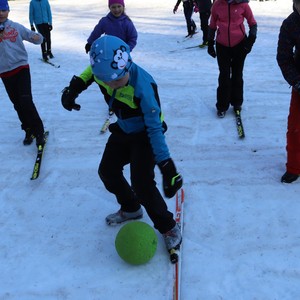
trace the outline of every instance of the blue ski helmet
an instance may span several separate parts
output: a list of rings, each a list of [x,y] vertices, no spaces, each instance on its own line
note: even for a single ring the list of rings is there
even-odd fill
[[[130,49],[128,45],[123,41],[117,37],[108,35],[104,35],[94,41],[91,47],[90,52],[90,62],[92,69],[94,75],[101,81],[108,82],[119,79],[127,74],[132,64],[132,60],[130,54]]]

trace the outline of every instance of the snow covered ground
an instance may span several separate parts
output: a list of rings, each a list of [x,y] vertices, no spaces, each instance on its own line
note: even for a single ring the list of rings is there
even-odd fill
[[[286,122],[290,98],[290,88],[281,75],[275,59],[279,28],[283,19],[292,11],[292,0],[254,1],[250,3],[258,23],[258,39],[246,62],[244,74],[245,84],[245,100],[242,113],[246,135],[244,140],[238,140],[232,111],[223,120],[216,117],[215,104],[218,70],[216,61],[201,49],[170,51],[201,43],[201,32],[190,40],[182,42],[186,31],[182,5],[175,16],[172,12],[175,1],[152,1],[126,0],[126,9],[139,31],[138,44],[132,54],[134,60],[152,74],[158,83],[163,109],[169,128],[166,136],[173,158],[184,178],[186,195],[183,249],[182,300],[300,300],[300,181],[290,185],[280,184],[280,177],[285,171],[286,154],[285,149]],[[172,299],[172,269],[160,234],[157,253],[147,265],[131,267],[119,258],[114,247],[114,239],[120,227],[107,227],[104,221],[106,215],[118,209],[115,199],[104,188],[97,175],[98,166],[108,134],[100,135],[99,130],[106,116],[106,107],[97,86],[93,85],[77,99],[82,108],[80,112],[69,112],[63,109],[60,102],[61,90],[67,85],[74,74],[78,75],[90,63],[84,49],[87,37],[99,19],[108,12],[107,1],[51,0],[53,17],[52,50],[61,68],[56,69],[40,61],[40,47],[26,43],[30,58],[34,100],[50,134],[40,176],[35,182],[30,180],[36,149],[34,145],[27,147],[22,146],[23,135],[16,115],[1,82],[0,87],[1,110],[0,115],[1,170],[0,233],[0,300],[105,300],[109,299],[156,300]],[[9,1],[11,9],[9,18],[29,27],[28,16],[29,0]],[[167,200],[170,210],[174,210],[174,200]],[[157,170],[157,181],[161,187],[161,176]],[[143,221],[152,224],[146,215]],[[195,14],[194,18],[199,25],[199,17]]]

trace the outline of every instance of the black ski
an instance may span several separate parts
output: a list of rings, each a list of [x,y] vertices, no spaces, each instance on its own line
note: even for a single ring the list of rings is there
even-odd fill
[[[203,47],[201,43],[200,45],[192,46],[190,46],[178,49],[170,50],[169,52],[171,53],[180,51],[192,49],[197,48],[201,49],[205,48],[205,46]]]
[[[48,60],[41,59],[42,61],[43,62],[52,66],[56,68],[60,68],[60,65],[54,63]]]
[[[46,131],[44,134],[45,140],[45,144],[43,145],[39,145],[38,148],[37,154],[33,170],[31,180],[34,180],[38,178],[39,176],[42,160],[44,152],[48,137],[49,133],[49,131]]]
[[[241,115],[241,111],[239,110],[235,110],[235,116],[237,129],[239,137],[240,138],[245,138],[245,134],[243,125]]]
[[[190,34],[184,37],[184,38],[181,42],[184,42],[193,38],[193,36],[197,34],[199,32],[197,31],[192,34]],[[179,44],[180,42],[181,41],[177,41]]]

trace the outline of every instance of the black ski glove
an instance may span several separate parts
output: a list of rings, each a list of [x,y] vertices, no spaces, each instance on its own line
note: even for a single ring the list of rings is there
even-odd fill
[[[164,193],[167,198],[172,198],[176,193],[182,186],[183,182],[182,176],[177,172],[175,165],[172,159],[170,158],[158,164],[159,167],[163,177],[163,187]]]
[[[32,24],[31,27],[31,31],[35,31],[34,32],[36,31],[34,26]]]
[[[75,103],[75,100],[82,91],[86,89],[86,85],[84,81],[81,78],[74,75],[70,82],[70,85],[62,90],[62,94],[61,101],[62,105],[65,109],[70,111],[73,109],[79,111],[81,107],[80,105]]]
[[[50,32],[51,30],[52,32],[53,27],[50,23],[48,26]]]
[[[208,48],[207,50],[208,54],[214,58],[216,57],[216,53],[214,45],[215,44],[214,40],[209,40],[208,43]]]
[[[255,42],[257,34],[257,24],[253,24],[249,29],[249,31],[248,38],[247,36],[244,40],[244,49],[246,54],[250,53],[252,49],[252,47]]]
[[[91,46],[88,42],[85,46],[85,50],[87,54],[90,50]]]
[[[251,51],[254,43],[256,39],[256,37],[251,35],[248,36],[248,37],[244,39],[244,49],[247,55],[248,54],[251,52]]]
[[[293,87],[294,91],[295,89],[300,95],[300,82],[297,82]]]

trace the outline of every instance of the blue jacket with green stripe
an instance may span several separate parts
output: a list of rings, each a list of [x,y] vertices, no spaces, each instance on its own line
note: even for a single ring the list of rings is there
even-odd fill
[[[94,80],[99,86],[109,107],[113,110],[117,118],[117,123],[122,131],[126,134],[133,134],[146,131],[149,138],[150,143],[152,147],[156,163],[159,163],[170,158],[169,150],[165,140],[164,132],[166,131],[167,127],[163,119],[157,85],[152,76],[143,69],[134,63],[133,62],[129,72],[129,81],[127,85],[121,88],[114,90],[93,75],[91,66],[87,67],[79,77],[88,85]]]

